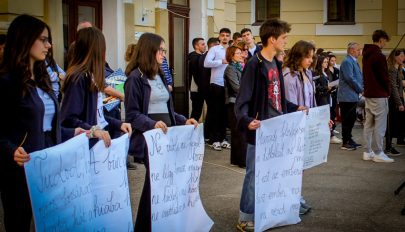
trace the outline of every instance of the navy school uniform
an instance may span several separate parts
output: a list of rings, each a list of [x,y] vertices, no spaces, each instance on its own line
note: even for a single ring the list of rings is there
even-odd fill
[[[10,74],[0,77],[0,98],[2,101],[3,112],[0,116],[0,183],[2,191],[1,196],[3,204],[5,221],[5,226],[7,231],[29,231],[32,215],[31,207],[24,169],[14,161],[14,151],[21,145],[28,154],[52,146],[46,142],[47,136],[43,130],[43,122],[45,110],[44,104],[37,92],[34,81],[30,81],[31,86],[25,92],[24,97],[20,79]],[[74,133],[74,129],[67,129],[60,126],[58,107],[58,102],[55,95],[53,93],[49,94],[55,105],[55,114],[52,123],[52,129],[48,136],[50,136],[53,143],[57,144],[72,137]]]
[[[61,109],[61,122],[63,127],[71,128],[75,128],[80,127],[86,130],[88,130],[93,126],[97,125],[97,108],[98,92],[89,90],[92,81],[90,74],[82,73],[73,80],[67,85],[65,87],[64,95],[62,100]],[[120,130],[122,123],[120,120],[115,119],[105,115],[105,118],[108,123],[108,128],[104,129]],[[98,138],[90,139],[90,147],[91,147],[98,142]]]

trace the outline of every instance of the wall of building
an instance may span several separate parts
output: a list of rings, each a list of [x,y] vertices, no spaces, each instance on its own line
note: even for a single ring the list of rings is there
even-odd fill
[[[405,1],[401,0],[398,0],[398,14],[397,12],[398,23],[397,27],[398,35],[402,35],[405,34]]]
[[[346,53],[346,47],[349,41],[355,41],[361,44],[371,43],[371,36],[374,30],[379,29],[384,29],[390,34],[391,40],[384,51],[386,53],[396,45],[405,31],[405,1],[397,0],[390,0],[386,1],[380,0],[356,0],[355,25],[323,25],[327,20],[327,0],[304,0],[300,1],[292,0],[282,0],[280,3],[280,18],[288,22],[292,25],[292,29],[289,35],[289,41],[286,48],[291,47],[297,40],[314,40],[317,46],[334,52],[338,54],[338,58],[342,58]],[[236,0],[236,11],[237,13],[236,26],[238,30],[244,27],[250,27],[257,41],[261,40],[258,36],[259,26],[251,26],[254,22],[254,0]],[[399,47],[405,47],[405,41],[402,41]]]
[[[58,0],[44,0],[44,15],[43,20],[48,24],[51,29],[52,37],[52,45],[53,55],[56,62],[62,67],[64,63],[64,58],[63,35],[63,18],[62,5],[62,1]]]

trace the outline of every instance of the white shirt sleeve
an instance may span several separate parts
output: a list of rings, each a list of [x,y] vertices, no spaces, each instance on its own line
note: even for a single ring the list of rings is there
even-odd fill
[[[222,65],[222,59],[218,59],[216,56],[216,50],[219,48],[217,47],[222,45],[218,45],[216,46],[211,48],[208,52],[206,57],[204,61],[204,67],[208,68],[212,68],[217,67]]]

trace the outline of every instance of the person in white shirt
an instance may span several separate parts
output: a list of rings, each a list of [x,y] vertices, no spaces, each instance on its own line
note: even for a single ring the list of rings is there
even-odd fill
[[[215,150],[221,151],[223,147],[230,149],[230,144],[225,140],[226,130],[225,92],[224,81],[224,72],[228,62],[225,58],[226,51],[231,33],[230,29],[226,28],[222,28],[219,33],[220,44],[211,48],[208,53],[204,61],[204,67],[211,68],[210,87],[210,93],[211,99],[208,104],[207,115],[206,121],[211,124],[212,128],[209,138],[209,142]]]

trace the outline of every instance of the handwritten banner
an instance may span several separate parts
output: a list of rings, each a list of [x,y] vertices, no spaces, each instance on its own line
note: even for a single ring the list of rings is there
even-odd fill
[[[255,231],[263,231],[273,227],[299,223],[300,221],[299,214],[302,178],[304,150],[304,142],[306,115],[302,112],[296,112],[261,121],[261,127],[256,131],[256,151],[255,186]]]
[[[25,169],[34,216],[36,231],[133,231],[133,226],[126,167],[126,159],[128,148],[128,135],[124,135],[117,139],[113,140],[111,146],[107,149],[101,140],[90,151],[88,138],[84,134],[75,137],[62,144],[30,154],[31,160],[25,164]]]
[[[204,153],[203,124],[198,127],[190,126],[177,126],[169,128],[167,134],[164,134],[161,129],[150,130],[144,133],[148,148],[150,168],[152,219],[152,231],[172,231],[181,232],[198,231],[205,232],[209,231],[213,224],[213,222],[206,213],[202,205],[199,192],[199,187],[200,175]]]
[[[330,139],[330,130],[328,124],[330,117],[330,109],[329,105],[326,105],[318,107],[309,109],[306,121],[305,134],[305,140],[304,163],[304,169],[308,169],[328,161],[327,160],[327,157],[329,149]]]

